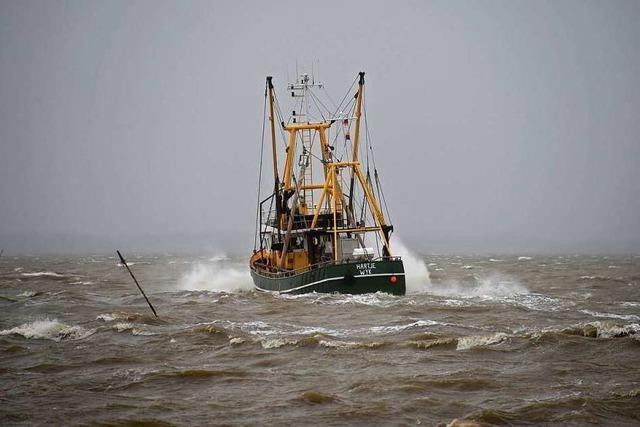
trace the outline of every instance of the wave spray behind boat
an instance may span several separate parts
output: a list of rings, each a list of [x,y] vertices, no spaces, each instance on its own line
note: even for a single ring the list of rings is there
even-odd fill
[[[432,287],[429,270],[423,259],[417,254],[410,250],[402,241],[399,237],[395,236],[390,240],[395,253],[402,258],[404,266],[406,286],[406,293],[410,295],[428,292]]]
[[[211,258],[207,261],[200,261],[192,265],[191,269],[181,277],[178,282],[178,287],[180,290],[193,291],[201,290],[219,292],[234,292],[247,291],[253,289],[251,277],[244,263],[225,257],[216,256]]]

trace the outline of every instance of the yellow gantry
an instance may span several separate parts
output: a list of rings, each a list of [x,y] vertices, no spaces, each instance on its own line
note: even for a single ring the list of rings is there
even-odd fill
[[[324,184],[320,199],[315,209],[313,219],[310,226],[311,229],[316,228],[319,217],[322,211],[324,201],[328,196],[331,200],[334,226],[333,229],[334,239],[337,239],[337,233],[353,233],[375,231],[379,232],[384,246],[390,251],[390,246],[386,236],[383,231],[383,227],[387,225],[385,221],[384,216],[360,168],[360,162],[333,162],[328,165],[329,171],[327,179]],[[336,201],[343,196],[337,190],[337,171],[344,168],[350,168],[355,177],[357,178],[364,191],[366,200],[373,215],[375,223],[375,227],[356,226],[341,228],[337,226],[337,213],[341,211],[336,207]]]

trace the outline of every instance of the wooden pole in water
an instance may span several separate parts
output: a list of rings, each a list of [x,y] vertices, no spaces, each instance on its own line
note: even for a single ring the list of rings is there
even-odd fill
[[[138,288],[148,304],[156,318],[159,317],[156,312],[156,311],[149,300],[141,287],[138,282],[132,271],[130,269],[126,261],[118,249],[117,251],[116,251],[119,257],[121,262],[126,268],[133,279]]]
[[[0,251],[0,257],[1,257],[4,251],[4,249],[3,247]]]

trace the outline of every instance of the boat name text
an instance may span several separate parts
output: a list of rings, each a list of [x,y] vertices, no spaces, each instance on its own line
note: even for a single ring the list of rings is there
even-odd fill
[[[359,264],[356,264],[356,267],[360,275],[367,275],[372,274],[372,270],[375,270],[376,266],[375,263],[363,263]]]

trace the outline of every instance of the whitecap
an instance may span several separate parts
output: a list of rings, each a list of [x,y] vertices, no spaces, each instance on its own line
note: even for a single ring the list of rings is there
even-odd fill
[[[387,307],[402,302],[400,298],[381,292],[377,292],[375,293],[354,295],[346,294],[335,296],[333,295],[326,299],[321,297],[316,300],[316,302],[321,302],[339,305],[351,304],[355,304],[380,307]]]
[[[332,340],[321,340],[320,339],[319,344],[320,345],[327,348],[340,349],[345,349],[356,348],[362,345],[357,342],[351,342]]]
[[[119,333],[126,332],[130,331],[132,335],[137,336],[151,336],[156,334],[149,331],[143,330],[135,327],[135,325],[129,322],[119,322],[110,327],[115,330]]]
[[[101,314],[96,317],[96,320],[101,320],[106,322],[110,322],[116,319],[115,314]]]
[[[336,330],[323,327],[303,327],[292,331],[291,334],[300,335],[314,335],[318,334],[329,335],[339,335],[342,333]]]
[[[134,325],[132,323],[126,322],[119,322],[121,323],[117,323],[112,327],[118,332],[122,332],[134,329]]]
[[[459,338],[458,340],[456,350],[468,350],[474,348],[500,344],[508,339],[508,335],[504,333],[495,333],[495,334],[483,336],[471,336]]]
[[[36,296],[38,293],[36,291],[32,291],[28,290],[16,295],[19,297],[23,297],[30,298]]]
[[[420,320],[407,324],[402,325],[380,326],[375,326],[368,329],[369,332],[375,334],[387,334],[402,331],[408,329],[420,327],[427,327],[431,326],[440,325],[441,323],[431,320]]]
[[[634,315],[622,315],[618,314],[610,313],[597,312],[589,310],[578,310],[582,313],[598,318],[608,318],[626,320],[640,320],[640,316]]]
[[[626,302],[621,302],[620,305],[625,306],[636,307],[640,307],[640,302],[624,301]]]
[[[562,300],[542,294],[524,294],[505,298],[501,301],[525,307],[531,310],[540,311],[558,311],[566,309],[569,306],[575,306],[575,302],[566,300]]]
[[[528,256],[520,256],[516,259],[518,259],[518,261],[523,261],[532,260],[532,257]]]
[[[154,333],[149,331],[143,330],[137,328],[133,328],[131,331],[132,335],[137,336],[152,336],[157,335]]]
[[[637,336],[638,332],[640,332],[640,325],[635,323],[633,324],[621,325],[604,322],[596,321],[589,323],[597,329],[597,334],[599,338],[609,338],[622,337],[632,335]]]
[[[502,274],[495,273],[488,275],[474,276],[475,283],[468,285],[453,281],[446,282],[438,285],[433,284],[429,289],[429,293],[442,296],[473,297],[483,297],[488,298],[510,296],[529,293],[528,289],[521,284],[517,280]]]
[[[64,277],[64,275],[59,273],[48,271],[44,271],[42,272],[33,272],[21,273],[22,276],[27,277]]]
[[[261,345],[264,349],[271,349],[278,348],[282,347],[286,345],[294,345],[298,342],[295,340],[279,338],[264,338],[259,341]]]

